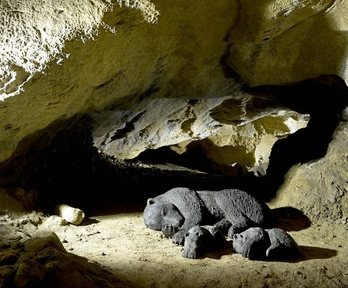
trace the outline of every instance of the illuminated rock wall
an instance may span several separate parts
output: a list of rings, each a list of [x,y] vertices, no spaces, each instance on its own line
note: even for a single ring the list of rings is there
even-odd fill
[[[129,7],[121,7],[102,0],[86,1],[18,1],[1,1],[1,58],[1,97],[5,99],[0,105],[0,162],[29,149],[36,143],[27,143],[28,138],[52,124],[88,113],[93,118],[92,132],[95,145],[100,151],[120,159],[132,159],[143,151],[170,145],[183,146],[199,141],[208,158],[228,174],[236,163],[248,168],[265,170],[271,148],[276,140],[306,126],[308,115],[298,113],[269,101],[258,107],[257,96],[242,91],[243,85],[287,84],[323,74],[334,74],[346,79],[347,20],[344,13],[347,7],[346,1],[257,1],[217,1],[153,1],[154,6],[148,1],[116,1]],[[39,139],[40,143],[50,144],[50,136]]]

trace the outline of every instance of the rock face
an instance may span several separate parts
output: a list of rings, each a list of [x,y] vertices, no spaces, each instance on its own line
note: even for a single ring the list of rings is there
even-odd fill
[[[56,213],[61,217],[68,223],[70,223],[76,225],[80,225],[84,219],[85,218],[85,214],[84,213],[81,209],[69,206],[69,205],[64,204],[60,204],[56,206]]]
[[[251,1],[188,2],[179,0],[170,4],[166,1],[156,1],[155,6],[149,1],[116,1],[137,9],[113,5],[108,1],[95,0],[87,3],[72,1],[57,2],[45,1],[19,1],[4,1],[1,8],[2,18],[6,20],[2,25],[1,85],[0,92],[5,101],[0,104],[0,147],[0,162],[36,146],[28,136],[43,130],[51,124],[87,113],[94,113],[93,133],[96,147],[107,154],[122,159],[131,159],[144,150],[171,145],[186,147],[189,143],[198,141],[210,160],[228,174],[233,173],[235,164],[264,173],[271,147],[276,140],[306,125],[306,117],[273,105],[256,110],[251,106],[257,103],[252,96],[241,92],[241,83],[232,77],[236,71],[249,85],[290,83],[325,73],[336,74],[346,79],[345,50],[347,37],[344,32],[347,22],[344,16],[346,1],[262,1],[255,6]],[[219,113],[231,114],[225,119],[213,119]],[[49,144],[53,132],[39,142]]]
[[[67,252],[57,235],[52,231],[43,226],[46,221],[47,216],[41,213],[31,212],[33,213],[16,213],[0,215],[0,229],[2,237],[0,243],[0,283],[1,287],[94,287],[131,287],[129,283],[119,280],[108,271],[94,263],[89,263],[86,259]]]
[[[284,185],[279,189],[277,197],[272,201],[273,205],[279,207],[288,206],[290,202],[291,205],[305,212],[314,222],[333,221],[348,225],[348,185],[347,181],[348,177],[348,147],[347,143],[348,127],[347,122],[344,122],[339,125],[334,134],[333,139],[329,146],[325,157],[312,163],[294,166],[286,175]]]
[[[283,137],[306,126],[308,119],[307,115],[303,115],[290,110],[274,106],[271,102],[253,98],[249,95],[239,95],[202,99],[178,98],[148,98],[124,111],[116,109],[93,114],[94,122],[93,136],[95,146],[105,154],[113,155],[118,159],[132,159],[147,149],[154,149],[164,146],[177,146],[171,148],[180,154],[188,150],[190,145],[200,146],[214,165],[225,174],[235,174],[235,164],[243,165],[245,168],[266,169],[269,154],[274,143],[279,137]]]
[[[246,81],[252,86],[268,84],[284,84],[298,81],[324,74],[332,74],[340,76],[347,81],[348,74],[347,63],[347,32],[348,25],[346,14],[348,7],[347,1],[335,0],[313,0],[297,1],[279,0],[275,1],[265,0],[258,1],[257,6],[253,0],[238,1],[238,20],[230,33],[229,41],[230,45],[228,60],[229,65]]]
[[[196,2],[189,4],[184,1],[178,1],[174,6],[166,1],[157,1],[156,6],[161,13],[157,25],[144,21],[140,11],[114,6],[113,12],[105,13],[102,26],[101,19],[104,9],[102,5],[103,1],[92,1],[91,7],[78,8],[76,1],[64,2],[48,5],[52,12],[63,14],[70,13],[76,16],[71,21],[77,35],[85,33],[83,27],[90,31],[96,31],[94,40],[80,40],[68,41],[72,36],[50,34],[52,39],[64,43],[63,60],[57,65],[57,59],[50,54],[52,61],[46,63],[43,73],[33,73],[29,71],[30,80],[23,86],[24,90],[17,96],[8,98],[0,104],[1,131],[0,136],[1,142],[0,161],[7,159],[20,145],[25,150],[25,137],[48,126],[52,122],[67,119],[75,115],[104,110],[108,106],[118,106],[120,98],[124,102],[136,101],[137,96],[145,97],[158,91],[158,95],[169,97],[189,96],[194,97],[224,96],[228,94],[233,83],[232,79],[226,79],[220,65],[220,59],[226,49],[226,43],[222,40],[235,19],[235,3],[226,0],[218,3],[203,2],[204,4]],[[26,22],[33,30],[46,28],[47,32],[66,29],[58,19],[49,24],[39,19],[50,18],[45,11],[35,12],[35,4],[25,11],[35,20]],[[7,18],[15,20],[16,14],[10,9],[4,9],[10,14]],[[25,6],[26,1],[18,1],[20,7]],[[5,28],[18,26],[13,22]],[[114,33],[104,27],[113,27]],[[34,43],[40,37],[35,34]],[[18,45],[26,41],[19,39]],[[46,23],[47,27],[37,27]],[[6,0],[2,5],[8,7]],[[206,25],[207,21],[215,25]],[[40,139],[48,143],[49,139]],[[4,97],[8,96],[5,88]],[[8,93],[17,89],[11,88]]]
[[[1,19],[2,17],[1,29],[2,33],[0,47],[2,52],[0,60],[0,96],[2,100],[20,93],[23,86],[32,77],[34,73],[43,71],[51,60],[55,60],[57,65],[69,54],[61,53],[66,41],[76,38],[83,40],[91,39],[97,32],[99,25],[113,32],[113,27],[108,26],[102,19],[105,12],[112,10],[116,4],[111,1],[91,1],[87,2],[83,1],[54,1],[56,2],[35,0],[30,2],[18,0],[14,1],[6,1],[1,2]],[[130,1],[116,0],[120,7],[124,4],[129,7],[140,9],[145,19],[149,22],[154,22],[157,20],[158,12],[152,3],[146,0],[128,2]]]

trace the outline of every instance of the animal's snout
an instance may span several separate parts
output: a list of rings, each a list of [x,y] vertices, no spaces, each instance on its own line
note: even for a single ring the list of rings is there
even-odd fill
[[[165,223],[169,226],[170,226],[174,227],[179,228],[183,225],[184,219],[182,218],[177,219],[172,217],[164,217],[164,223]]]

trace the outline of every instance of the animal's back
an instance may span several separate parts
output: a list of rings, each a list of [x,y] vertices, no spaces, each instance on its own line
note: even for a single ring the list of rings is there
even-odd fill
[[[218,191],[199,191],[199,194],[212,194],[215,200],[226,214],[239,216],[237,215],[241,213],[254,222],[259,225],[270,224],[272,223],[271,209],[266,204],[259,201],[255,198],[244,191],[237,189],[225,189]]]

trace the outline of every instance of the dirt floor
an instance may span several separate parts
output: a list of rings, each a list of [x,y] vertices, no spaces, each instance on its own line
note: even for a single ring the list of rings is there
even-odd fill
[[[344,225],[337,223],[310,224],[305,216],[297,214],[295,208],[277,209],[280,226],[287,229],[300,246],[302,253],[302,257],[296,261],[282,262],[251,261],[237,254],[233,254],[230,241],[225,249],[218,252],[205,255],[200,259],[186,259],[181,256],[182,247],[176,246],[158,232],[146,228],[143,222],[141,207],[137,207],[137,212],[127,212],[126,204],[121,207],[117,207],[106,212],[96,212],[88,216],[82,226],[61,226],[54,229],[67,251],[97,262],[125,283],[124,287],[134,286],[139,287],[306,287],[348,287],[348,251],[347,246],[348,232]]]
[[[60,217],[35,211],[28,214],[3,213],[0,218],[0,287],[72,287],[92,288],[97,287],[215,287],[310,287],[321,288],[348,287],[348,251],[347,246],[348,232],[346,220],[312,223],[308,217],[293,207],[271,207],[278,221],[277,226],[287,230],[299,245],[302,253],[301,257],[292,261],[252,261],[232,252],[231,241],[227,242],[226,247],[217,252],[206,254],[200,259],[189,259],[182,257],[182,246],[176,246],[159,232],[148,229],[143,222],[143,211],[145,203],[118,202],[116,207],[110,207],[86,212],[86,219],[78,226],[65,224]],[[52,235],[41,241],[39,232],[48,229],[55,233],[60,241]],[[30,240],[34,244],[36,250],[28,249]],[[62,282],[55,285],[51,284],[61,279]],[[14,286],[7,280],[14,279]],[[27,266],[22,274],[22,265]],[[49,272],[51,266],[55,273]],[[66,250],[61,249],[61,242]],[[38,286],[34,283],[42,283]]]
[[[163,173],[155,173],[151,170],[146,173],[125,169],[125,173],[118,178],[111,177],[111,186],[116,198],[105,198],[102,187],[96,186],[90,196],[84,189],[76,198],[81,207],[70,204],[85,211],[86,218],[80,226],[62,225],[57,221],[51,221],[47,228],[56,233],[68,253],[57,253],[52,264],[52,249],[46,252],[44,260],[48,261],[36,276],[40,278],[50,265],[56,265],[54,279],[64,278],[64,285],[46,286],[42,287],[82,287],[86,288],[103,287],[249,287],[257,288],[282,287],[348,288],[348,217],[347,213],[348,193],[348,155],[347,144],[348,126],[346,122],[338,131],[324,158],[306,164],[294,166],[286,175],[284,184],[277,194],[276,200],[269,204],[277,216],[278,226],[288,231],[300,246],[303,255],[298,260],[278,262],[252,261],[232,252],[231,242],[221,251],[205,255],[200,259],[187,259],[182,256],[182,247],[176,246],[159,232],[145,228],[142,212],[146,204],[146,197],[160,193],[154,187],[167,186],[173,183],[182,187],[186,182],[177,180],[175,172],[162,169]],[[0,287],[39,287],[18,285],[28,280],[27,273],[19,274],[23,258],[34,258],[37,267],[43,267],[41,255],[28,254],[25,245],[18,251],[12,247],[17,238],[24,243],[46,224],[48,214],[38,217],[35,213],[27,219],[23,216],[17,219],[6,214],[0,215]],[[144,175],[151,175],[147,189],[143,186],[137,186],[133,195],[130,187],[133,182]],[[7,195],[0,199],[0,206],[18,208]],[[75,285],[72,279],[76,279],[75,271],[78,265],[83,267],[78,275],[84,282],[79,282],[80,286]],[[215,184],[221,182],[220,178],[205,178],[200,189],[210,183]],[[12,279],[14,274],[15,285],[2,286],[1,279]],[[204,177],[200,174],[194,177],[190,174],[188,178],[191,182]],[[118,196],[128,194],[128,200],[120,200]],[[18,194],[25,199],[25,190],[18,190]],[[101,267],[112,273],[105,273]],[[26,265],[31,268],[33,263]],[[46,195],[53,197],[54,193]],[[8,249],[7,253],[2,248]]]

